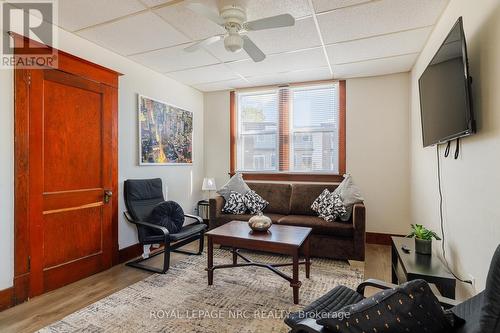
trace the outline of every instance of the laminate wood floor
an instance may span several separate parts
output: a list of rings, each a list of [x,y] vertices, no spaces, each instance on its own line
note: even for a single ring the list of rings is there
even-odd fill
[[[34,298],[24,303],[4,311],[0,313],[0,332],[33,332],[50,324],[117,291],[143,279],[153,274],[123,265],[118,265],[110,269],[74,283]],[[390,282],[391,277],[390,268],[391,262],[389,246],[367,244],[365,263],[353,262],[354,265],[365,264],[365,278],[375,278]],[[171,253],[171,265],[186,257],[182,254]],[[150,260],[156,261],[159,267],[162,255]],[[197,244],[192,244],[192,250],[196,250]],[[375,290],[367,290],[367,293],[373,293]]]

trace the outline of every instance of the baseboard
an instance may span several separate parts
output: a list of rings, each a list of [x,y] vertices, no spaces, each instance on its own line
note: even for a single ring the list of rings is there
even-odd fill
[[[121,264],[142,255],[143,251],[143,246],[138,243],[119,250],[119,254],[118,256],[119,260],[119,264]],[[162,243],[158,248],[151,248],[151,252],[155,251],[158,249],[164,248]]]
[[[385,245],[390,246],[391,244],[391,237],[393,236],[404,237],[405,235],[392,234],[378,233],[367,232],[366,235],[366,243],[371,244]]]
[[[13,306],[14,304],[14,287],[11,287],[0,291],[0,311],[2,311]]]
[[[138,243],[133,245],[120,249],[119,248],[118,263],[121,264],[141,255],[143,251],[143,246]]]

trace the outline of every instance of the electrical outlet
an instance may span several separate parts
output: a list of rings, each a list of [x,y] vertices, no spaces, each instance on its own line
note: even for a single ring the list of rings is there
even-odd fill
[[[471,286],[473,290],[476,290],[476,281],[475,277],[471,274],[469,274],[469,279],[472,283]]]

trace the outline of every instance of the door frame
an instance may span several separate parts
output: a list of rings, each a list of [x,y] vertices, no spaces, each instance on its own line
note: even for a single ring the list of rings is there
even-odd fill
[[[33,296],[30,289],[30,256],[30,245],[29,200],[29,141],[30,137],[29,128],[29,93],[31,82],[31,74],[32,70],[15,67],[14,72],[14,215],[14,276],[13,280],[14,290],[14,304],[19,304]],[[122,74],[60,50],[52,49],[57,52],[58,65],[55,69],[109,86],[112,93],[112,123],[111,127],[112,147],[112,190],[114,194],[111,201],[112,207],[112,265],[116,265],[119,261],[118,242],[118,107],[118,78]],[[14,39],[16,48],[22,48],[25,43],[39,47],[48,47],[21,35],[9,33]]]

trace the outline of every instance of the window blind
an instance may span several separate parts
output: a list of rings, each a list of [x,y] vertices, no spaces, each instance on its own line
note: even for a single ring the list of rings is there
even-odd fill
[[[328,84],[285,87],[277,87],[273,89],[237,92],[237,98],[236,171],[272,173],[276,172],[293,173],[318,173],[339,174],[339,103],[338,82]]]
[[[295,172],[319,172],[338,173],[339,138],[338,131],[339,108],[334,85],[328,86],[316,87],[302,87],[290,89],[290,112],[291,116],[290,127],[290,171]]]
[[[238,170],[251,171],[278,171],[277,167],[278,163],[278,131],[279,111],[278,94],[276,90],[256,93],[246,93],[238,94],[238,128],[237,151],[237,164]]]

